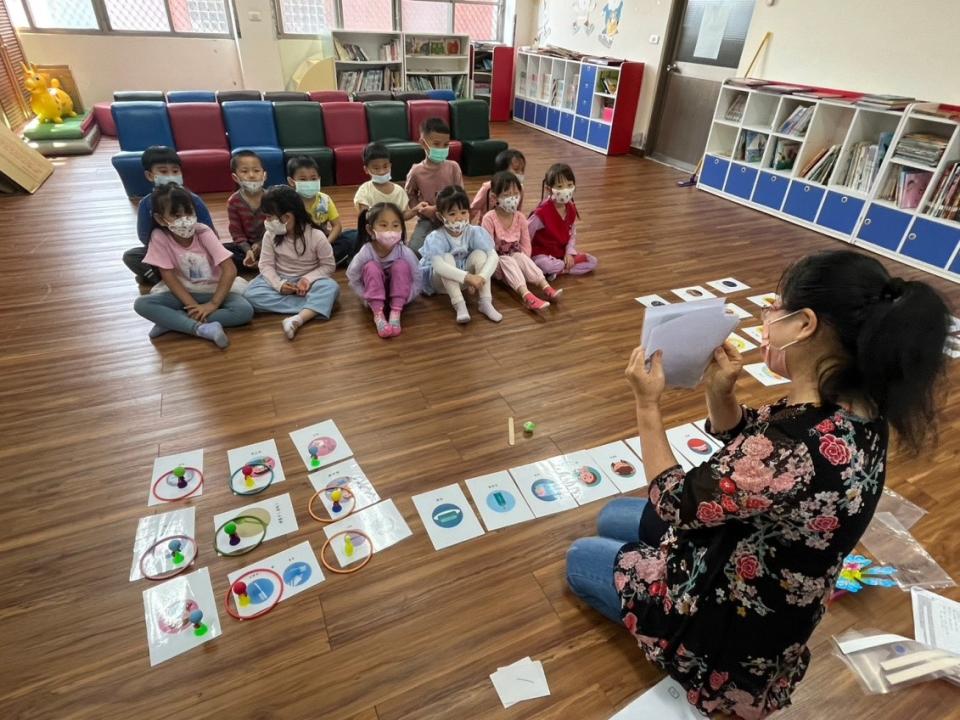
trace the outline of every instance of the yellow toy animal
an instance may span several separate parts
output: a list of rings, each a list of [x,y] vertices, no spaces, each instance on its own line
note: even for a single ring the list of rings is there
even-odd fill
[[[60,88],[60,81],[54,78],[51,82],[49,74],[40,72],[33,65],[29,66],[22,63],[24,74],[24,85],[31,94],[31,108],[42,122],[59,124],[63,122],[63,117],[74,117],[78,114],[73,109],[73,102],[69,94]]]

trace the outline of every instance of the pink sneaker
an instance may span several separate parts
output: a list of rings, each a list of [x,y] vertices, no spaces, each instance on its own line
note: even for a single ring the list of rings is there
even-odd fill
[[[526,308],[535,311],[542,311],[546,309],[550,306],[549,302],[540,299],[529,292],[523,296],[523,301]]]
[[[547,299],[551,301],[556,302],[563,293],[563,289],[558,290],[551,287],[552,286],[547,285],[541,290]]]

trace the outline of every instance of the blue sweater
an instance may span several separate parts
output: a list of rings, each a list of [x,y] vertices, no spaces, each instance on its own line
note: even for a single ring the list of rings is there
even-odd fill
[[[141,200],[138,206],[137,232],[140,242],[145,246],[149,244],[150,235],[154,227],[152,196],[147,194]],[[207,226],[216,232],[209,210],[203,201],[198,195],[190,193],[197,211],[197,221]]]

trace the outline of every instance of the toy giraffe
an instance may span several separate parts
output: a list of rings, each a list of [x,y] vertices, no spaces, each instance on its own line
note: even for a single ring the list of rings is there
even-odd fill
[[[73,102],[68,93],[61,89],[59,80],[55,79],[51,80],[48,73],[39,72],[31,63],[31,67],[21,63],[24,71],[24,85],[31,95],[31,108],[42,122],[59,124],[63,122],[63,117],[74,117],[78,114],[73,109]]]

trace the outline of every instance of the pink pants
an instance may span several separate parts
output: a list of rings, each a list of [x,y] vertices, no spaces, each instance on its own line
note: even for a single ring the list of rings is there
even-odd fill
[[[384,305],[387,295],[388,284],[391,310],[402,310],[409,298],[413,282],[410,266],[405,262],[399,260],[393,263],[389,269],[385,270],[378,261],[370,260],[363,266],[362,271],[364,290],[363,296],[374,313],[383,312]]]
[[[507,255],[499,256],[498,268],[494,276],[498,279],[502,280],[512,289],[518,292],[529,282],[536,283],[536,287],[541,287],[547,283],[543,272],[534,262],[531,258],[522,252],[514,252]]]
[[[540,269],[547,275],[557,275],[565,273],[565,267],[564,260],[547,255],[538,255],[533,257],[533,260]],[[576,261],[573,267],[569,270],[569,274],[574,275],[580,275],[588,273],[594,270],[597,265],[597,260],[594,256],[586,254],[578,254],[574,256]]]

